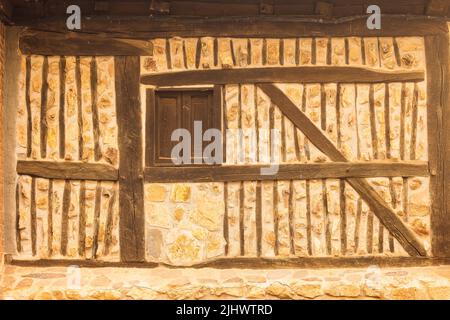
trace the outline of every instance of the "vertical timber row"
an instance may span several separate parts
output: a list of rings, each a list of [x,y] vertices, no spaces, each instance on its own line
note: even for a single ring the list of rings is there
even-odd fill
[[[143,180],[143,160],[141,111],[140,100],[140,59],[136,56],[116,56],[115,61],[115,85],[118,128],[119,168],[119,198],[120,204],[119,208],[120,226],[120,254],[122,262],[139,262],[144,261],[144,203]]]

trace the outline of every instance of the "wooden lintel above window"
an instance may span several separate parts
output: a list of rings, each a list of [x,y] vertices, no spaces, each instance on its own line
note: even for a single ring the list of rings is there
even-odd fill
[[[198,70],[173,72],[143,75],[140,82],[145,85],[162,86],[194,85],[213,84],[265,83],[328,83],[332,82],[341,83],[351,83],[355,82],[366,83],[370,83],[420,81],[424,80],[424,71],[400,71],[392,72],[380,71],[358,67],[313,66],[302,66],[300,67],[273,67],[230,69]]]

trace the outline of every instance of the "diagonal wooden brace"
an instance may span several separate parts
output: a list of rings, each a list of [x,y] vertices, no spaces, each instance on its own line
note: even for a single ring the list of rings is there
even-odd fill
[[[422,244],[413,233],[370,185],[365,178],[346,178],[346,180],[355,190],[373,211],[380,221],[399,242],[410,256],[427,256],[426,251]],[[283,114],[290,119],[293,124],[322,152],[329,157],[332,161],[343,162],[349,162],[346,158],[312,121],[274,84],[265,83],[258,85],[272,101],[272,102],[278,106]]]

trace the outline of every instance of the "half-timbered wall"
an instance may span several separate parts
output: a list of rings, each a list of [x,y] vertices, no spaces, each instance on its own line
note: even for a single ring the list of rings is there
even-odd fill
[[[20,172],[20,162],[28,160],[42,161],[44,167],[53,162],[105,164],[113,168],[118,166],[117,129],[114,84],[114,59],[109,57],[61,57],[23,56],[21,65],[20,92],[17,121],[17,141],[18,171]],[[17,220],[17,249],[20,255],[25,257],[52,258],[77,258],[119,260],[117,183],[112,181],[103,181],[100,175],[89,180],[57,179],[45,179],[21,174],[18,178],[16,194]]]
[[[376,255],[403,256],[409,255],[380,222],[368,205],[344,178],[306,180],[248,181],[193,183],[188,180],[175,183],[144,183],[145,224],[145,256],[147,261],[181,265],[190,265],[221,257],[358,256]],[[23,56],[17,131],[19,163],[29,160],[63,163],[80,162],[102,166],[102,170],[117,169],[120,157],[134,157],[130,154],[118,154],[114,58]],[[301,82],[277,85],[308,117],[350,162],[426,163],[428,159],[426,82],[390,82],[369,84],[355,80],[351,82],[318,84]],[[424,39],[419,37],[259,39],[201,38],[176,38],[152,40],[153,56],[141,56],[141,75],[187,70],[274,67],[282,73],[285,66],[355,66],[381,71],[425,71]],[[117,179],[92,178],[84,180],[58,178],[46,179],[19,174],[17,189],[17,249],[21,257],[56,258],[119,259],[119,225]],[[239,144],[236,135],[227,135],[225,141],[225,165],[268,164],[271,140],[267,130],[276,128],[280,133],[279,164],[322,164],[333,162],[309,141],[262,89],[250,83],[237,85],[232,83],[222,86],[223,129],[244,129],[243,143]],[[428,175],[386,176],[379,169],[367,180],[390,207],[413,231],[430,253],[430,192]],[[141,110],[146,113],[146,87],[142,85]],[[143,130],[144,144],[150,140]]]
[[[250,181],[215,183],[203,183],[145,184],[146,237],[146,256],[148,261],[160,261],[180,265],[192,264],[219,257],[357,256],[366,255],[408,255],[380,222],[354,189],[342,179],[314,179],[312,180]],[[281,84],[277,85],[323,132],[350,162],[428,160],[426,82],[386,83],[355,83],[297,84]],[[159,39],[154,41],[154,56],[141,58],[142,74],[149,74],[184,70],[246,68],[267,66],[276,67],[283,73],[283,67],[320,65],[359,66],[381,70],[425,70],[423,38],[356,38],[247,39],[207,38],[186,38]],[[331,160],[316,148],[291,122],[261,89],[252,84],[229,84],[222,87],[223,95],[224,129],[244,129],[242,143],[237,135],[227,134],[225,142],[225,165],[268,164],[270,157],[270,142],[269,129],[277,129],[280,133],[279,143],[274,144],[279,150],[279,163],[327,163]],[[400,217],[412,228],[428,251],[430,248],[430,212],[429,179],[425,177],[383,177],[380,171],[368,182]]]

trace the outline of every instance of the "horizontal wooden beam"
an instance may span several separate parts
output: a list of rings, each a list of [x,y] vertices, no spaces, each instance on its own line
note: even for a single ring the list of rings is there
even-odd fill
[[[339,36],[418,36],[449,33],[445,19],[420,16],[404,15],[382,15],[382,29],[369,30],[366,25],[367,19],[366,15],[348,18],[330,19],[324,19],[290,15],[280,16],[267,15],[257,16],[248,15],[240,17],[196,17],[174,16],[121,17],[89,16],[84,15],[82,21],[82,29],[76,32],[87,34],[108,34],[114,37],[145,40],[163,37],[200,37],[204,36],[221,37],[277,37],[282,38],[286,37]],[[16,25],[29,27],[38,30],[56,32],[62,32],[67,29],[66,24],[66,16],[36,19],[26,17],[15,20]]]
[[[150,74],[141,76],[141,83],[145,85],[162,86],[198,85],[215,84],[261,83],[352,83],[356,82],[363,83],[370,83],[420,81],[424,80],[424,71],[402,71],[394,72],[380,71],[358,67],[314,66],[302,66],[300,67],[273,67],[253,68],[231,69],[197,70]]]
[[[0,0],[0,21],[3,21],[7,23],[11,23],[12,16],[13,12],[13,7],[10,1],[11,0]]]
[[[91,35],[72,32],[66,32],[62,33],[26,30],[19,38],[19,48],[22,54],[49,55],[55,55],[68,56],[73,55],[84,56],[119,56],[142,55],[144,56],[153,55],[153,47],[150,41],[143,40],[115,38],[104,34]]]
[[[263,269],[302,268],[358,268],[371,266],[375,265],[381,267],[402,267],[425,266],[450,265],[450,258],[399,257],[379,256],[361,256],[359,257],[303,257],[281,258],[248,258],[244,257],[236,258],[221,258],[197,264],[189,267],[198,269],[205,268],[226,269],[230,268]],[[48,267],[77,265],[81,267],[100,268],[108,267],[127,268],[152,268],[163,267],[173,269],[182,269],[188,267],[178,266],[172,266],[167,264],[150,262],[113,262],[94,260],[80,260],[42,259],[31,260],[10,256],[6,261],[7,264],[24,267]]]
[[[253,181],[276,180],[299,180],[316,179],[339,178],[359,178],[382,177],[402,177],[429,176],[428,167],[427,162],[417,161],[398,162],[379,161],[366,163],[342,162],[302,164],[284,164],[279,166],[278,171],[275,175],[261,175],[261,169],[269,166],[257,165],[246,165],[203,167],[151,167],[145,169],[145,178],[146,182],[181,182],[185,181],[194,182],[210,182]]]
[[[118,180],[118,170],[112,166],[107,164],[75,162],[61,162],[39,161],[17,161],[17,173],[20,175],[26,175],[43,178],[52,179],[88,180],[109,181],[114,181]]]

